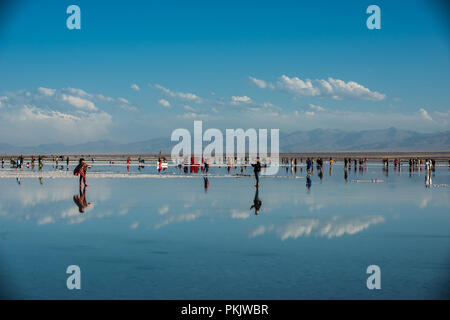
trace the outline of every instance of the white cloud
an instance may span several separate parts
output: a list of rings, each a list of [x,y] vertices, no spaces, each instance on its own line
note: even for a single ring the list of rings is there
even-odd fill
[[[184,110],[193,112],[197,111],[195,109],[188,105],[184,105]]]
[[[273,84],[269,83],[266,82],[266,81],[252,77],[250,76],[249,78],[251,82],[257,86],[258,87],[263,89],[268,88],[274,89],[272,88],[274,88]]]
[[[420,115],[425,119],[430,121],[434,120],[432,118],[426,110],[422,108],[420,108],[419,111]]]
[[[80,89],[66,88],[49,91],[43,90],[41,86],[31,93],[21,90],[7,94],[3,100],[0,116],[0,133],[2,140],[24,146],[33,144],[63,142],[76,144],[75,143],[97,139],[102,135],[107,134],[112,123],[112,116],[106,112],[100,111],[93,101],[76,96],[76,94],[90,95]]]
[[[180,118],[187,119],[196,119],[199,115],[197,113],[193,112],[186,112],[179,116]]]
[[[261,88],[277,88],[293,94],[297,97],[327,97],[339,100],[346,98],[353,99],[379,101],[385,99],[386,95],[369,89],[358,83],[353,81],[346,82],[342,80],[329,77],[328,79],[317,79],[313,80],[309,79],[301,79],[298,77],[289,77],[283,74],[275,84],[267,83],[262,80],[250,78],[253,82]]]
[[[139,91],[140,89],[140,87],[136,84],[132,84],[131,87],[131,89],[135,91]]]
[[[122,104],[124,105],[120,105],[120,108],[124,110],[129,111],[137,112],[138,110],[139,109],[135,107],[135,106],[127,104]]]
[[[38,90],[41,93],[47,96],[53,96],[55,94],[56,90],[57,89],[52,89],[43,87],[39,87]]]
[[[62,94],[62,100],[67,102],[73,106],[80,109],[91,111],[95,111],[98,109],[97,108],[94,103],[88,100],[78,97],[70,95]]]
[[[81,89],[77,88],[67,88],[67,90],[73,94],[75,94],[79,96],[88,97],[92,97],[92,95],[87,93],[87,92]]]
[[[130,103],[127,99],[120,97],[119,96],[118,100],[123,103],[127,104],[131,104]]]
[[[134,106],[126,99],[122,97],[120,97],[117,99],[121,104],[119,106],[121,109],[129,111],[133,111],[135,112],[139,110]]]
[[[158,84],[157,83],[154,87],[160,90],[169,96],[174,98],[178,98],[182,100],[184,100],[193,101],[197,103],[201,103],[202,101],[202,99],[198,96],[192,93],[190,93],[176,92],[166,88]]]
[[[6,96],[0,96],[0,108],[3,106],[3,102],[1,101],[7,101],[8,99],[8,97]]]
[[[171,105],[169,101],[165,99],[161,99],[157,102],[161,105],[166,108],[170,108]]]
[[[253,100],[247,96],[232,96],[231,98],[232,104],[247,103],[249,103]]]
[[[326,110],[326,109],[318,105],[310,104],[309,105],[310,109],[315,110],[313,111],[321,112]]]
[[[100,100],[111,102],[115,101],[114,100],[114,98],[105,96],[101,94],[97,94],[96,97],[97,98]]]

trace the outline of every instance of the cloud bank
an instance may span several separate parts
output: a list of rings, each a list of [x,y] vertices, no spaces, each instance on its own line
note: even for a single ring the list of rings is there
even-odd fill
[[[376,101],[384,100],[387,96],[385,94],[373,91],[356,82],[352,81],[346,82],[342,80],[329,77],[328,79],[301,79],[298,77],[290,77],[283,74],[276,83],[272,83],[259,79],[253,77],[249,77],[250,81],[258,87],[264,89],[268,88],[273,90],[278,89],[292,94],[296,97],[313,97],[330,98],[338,100],[347,99],[354,99]]]

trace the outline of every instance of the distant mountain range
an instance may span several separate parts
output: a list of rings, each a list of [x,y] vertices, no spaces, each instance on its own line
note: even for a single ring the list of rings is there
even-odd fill
[[[435,151],[450,150],[450,131],[434,133],[421,133],[413,131],[390,128],[381,130],[347,131],[332,129],[318,129],[307,131],[298,131],[287,134],[280,132],[280,152],[301,152],[360,151]],[[130,143],[116,143],[108,140],[96,141],[73,145],[59,144],[43,144],[29,147],[15,146],[5,143],[0,143],[0,154],[117,154],[121,153],[140,154],[159,153],[160,149],[164,153],[169,153],[176,142],[171,142],[169,137],[165,138],[159,138]]]

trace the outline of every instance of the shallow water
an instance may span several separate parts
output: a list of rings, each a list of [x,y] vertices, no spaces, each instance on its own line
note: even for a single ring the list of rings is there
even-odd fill
[[[360,171],[350,168],[346,181],[342,164],[338,163],[331,169],[325,164],[320,180],[317,168],[311,176],[311,186],[308,190],[305,168],[298,168],[296,173],[281,167],[276,177],[262,177],[258,195],[262,203],[259,214],[252,208],[256,189],[248,167],[240,177],[240,169],[211,167],[207,190],[202,173],[184,173],[174,166],[160,173],[154,166],[139,167],[119,165],[94,165],[87,177],[89,186],[83,195],[90,204],[82,213],[76,202],[81,196],[77,180],[70,171],[58,170],[47,164],[43,171],[0,169],[0,292],[1,298],[38,299],[110,299],[348,299],[421,299],[450,297],[450,172],[448,166],[438,166],[428,182],[424,171],[410,172],[407,166],[386,172],[379,163],[370,163]],[[66,286],[66,267],[77,264],[81,268],[82,290],[68,290]],[[366,267],[377,264],[381,269],[381,290],[368,290]]]

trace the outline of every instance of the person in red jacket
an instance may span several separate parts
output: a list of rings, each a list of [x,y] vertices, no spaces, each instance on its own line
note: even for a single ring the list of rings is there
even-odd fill
[[[88,185],[86,182],[86,179],[87,169],[92,167],[87,164],[86,165],[84,158],[80,158],[79,163],[75,169],[74,170],[74,174],[75,176],[80,175],[80,189],[82,185],[83,182],[85,187],[89,186]]]

